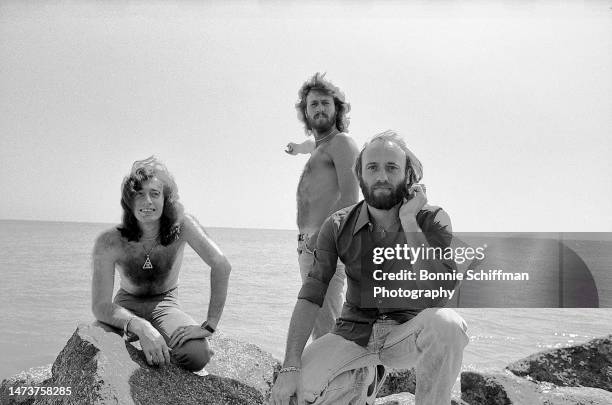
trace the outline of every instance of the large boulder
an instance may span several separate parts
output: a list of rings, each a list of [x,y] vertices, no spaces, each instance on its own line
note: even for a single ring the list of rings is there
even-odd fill
[[[40,387],[45,385],[52,376],[51,369],[52,363],[45,366],[35,367],[17,374],[7,379],[2,380],[0,387],[0,404],[15,405],[27,405],[32,403],[36,398],[34,394],[29,395],[29,387]],[[16,395],[16,388],[19,388],[19,395]],[[22,394],[23,387],[25,392]]]
[[[215,355],[203,373],[192,373],[173,365],[161,367],[151,367],[145,361],[141,351],[115,334],[93,325],[80,325],[52,365],[52,377],[41,382],[48,387],[70,387],[71,396],[38,396],[26,403],[41,404],[170,404],[263,404],[272,383],[272,370],[277,367],[278,361],[254,345],[242,343],[224,336],[218,336],[209,341]]]
[[[599,388],[581,387],[558,387],[550,383],[538,383],[517,376],[506,370],[505,371],[480,373],[476,372],[461,372],[461,381],[462,400],[472,405],[484,404],[489,405],[607,405],[612,404],[612,393]]]
[[[559,386],[580,386],[601,388],[612,392],[612,335],[592,340],[586,343],[574,346],[540,352],[508,365],[507,369],[519,376],[528,377],[536,381],[549,382]]]

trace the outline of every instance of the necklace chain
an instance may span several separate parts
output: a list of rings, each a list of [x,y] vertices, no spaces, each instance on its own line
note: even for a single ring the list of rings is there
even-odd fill
[[[145,253],[146,257],[146,259],[142,267],[142,269],[150,270],[154,269],[150,259],[150,255],[153,250],[158,244],[158,239],[159,235],[155,235],[157,236],[153,239],[154,238],[141,238],[142,242],[142,247]],[[153,246],[147,251],[145,247],[144,241],[149,241],[151,240],[155,240],[155,242]]]
[[[329,134],[324,137],[317,140],[315,137],[315,143],[318,145],[324,142],[333,135],[335,135],[340,132],[336,130],[332,130]]]
[[[158,241],[156,240],[153,246],[147,251],[147,249],[145,247],[144,242],[142,246],[144,251],[147,256],[148,257],[154,248],[158,245]]]

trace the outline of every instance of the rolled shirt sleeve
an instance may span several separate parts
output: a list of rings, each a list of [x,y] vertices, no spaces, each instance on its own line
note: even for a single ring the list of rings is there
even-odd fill
[[[322,306],[327,290],[330,281],[335,274],[338,257],[336,241],[336,234],[332,218],[328,217],[324,222],[320,229],[317,239],[316,246],[314,253],[314,265],[303,284],[298,295],[298,299],[305,299],[319,306]]]

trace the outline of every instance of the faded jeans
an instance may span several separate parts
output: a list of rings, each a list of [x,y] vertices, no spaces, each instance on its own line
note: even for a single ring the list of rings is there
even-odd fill
[[[345,266],[338,260],[336,271],[329,283],[327,292],[323,303],[316,318],[311,336],[313,340],[317,339],[329,332],[334,328],[336,320],[340,315],[344,299]],[[302,234],[302,240],[298,240],[298,259],[302,283],[306,280],[307,276],[314,266],[314,254],[307,246],[308,234]]]
[[[150,322],[160,333],[168,344],[173,333],[179,326],[198,325],[194,320],[181,309],[178,299],[178,286],[164,293],[152,296],[142,297],[135,296],[122,289],[118,291],[114,299],[114,303],[123,307],[140,317]],[[190,371],[197,371],[202,369],[208,362],[213,354],[208,345],[206,338],[188,340],[180,346],[171,350],[171,358],[174,363]]]
[[[430,308],[421,312],[414,318],[402,325],[391,319],[380,319],[376,321],[367,347],[363,347],[340,336],[330,333],[311,343],[305,350],[302,356],[302,366],[300,386],[300,392],[307,404],[365,404],[374,398],[380,385],[368,396],[368,387],[373,383],[375,366],[382,365],[386,368],[416,368],[416,381],[415,404],[420,405],[450,405],[451,390],[460,372],[464,347],[469,343],[466,323],[454,310],[446,308]]]

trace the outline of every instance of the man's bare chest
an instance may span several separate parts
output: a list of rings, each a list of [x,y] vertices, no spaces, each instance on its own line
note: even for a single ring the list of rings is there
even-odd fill
[[[331,157],[326,153],[322,151],[315,151],[305,165],[301,178],[300,183],[304,183],[324,180],[328,178],[335,178],[335,168]]]
[[[165,281],[173,272],[178,271],[182,257],[184,243],[176,242],[168,246],[157,246],[147,249],[140,243],[133,243],[125,244],[122,253],[116,262],[123,277],[127,278],[129,282],[135,285],[143,285],[154,284]]]

